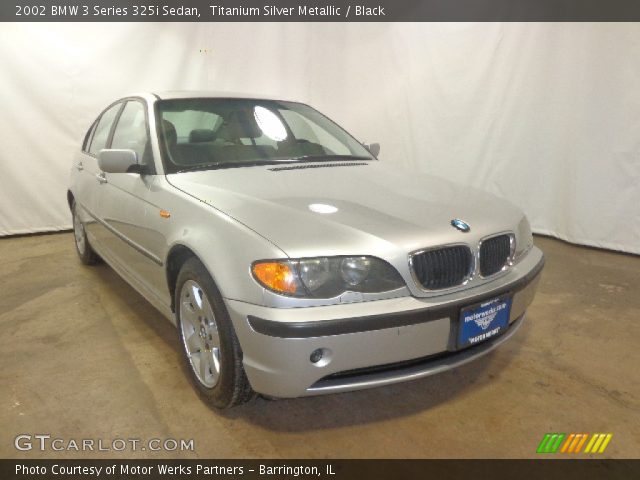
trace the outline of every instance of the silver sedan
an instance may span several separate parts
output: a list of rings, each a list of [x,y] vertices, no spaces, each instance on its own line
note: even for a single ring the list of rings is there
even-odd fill
[[[458,366],[487,353],[516,333],[532,300],[544,261],[542,252],[533,245],[529,223],[521,211],[506,200],[438,178],[398,170],[377,160],[378,145],[363,145],[328,118],[305,104],[274,99],[204,92],[143,93],[120,99],[107,107],[89,129],[73,163],[68,195],[78,256],[87,265],[103,259],[177,327],[184,359],[197,391],[214,406],[224,408],[249,400],[255,392],[274,397],[294,397],[360,389],[420,378]]]

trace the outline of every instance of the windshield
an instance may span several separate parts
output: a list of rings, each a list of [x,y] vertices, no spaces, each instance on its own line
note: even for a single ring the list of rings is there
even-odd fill
[[[247,99],[206,98],[202,99],[180,99],[158,101],[157,108],[159,137],[167,173],[174,173],[183,171],[234,167],[289,162],[344,160],[373,160],[372,156],[366,148],[329,119],[307,105],[291,102]]]

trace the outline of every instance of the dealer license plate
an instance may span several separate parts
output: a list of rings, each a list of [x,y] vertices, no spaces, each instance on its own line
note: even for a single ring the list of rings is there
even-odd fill
[[[502,296],[462,309],[460,314],[458,338],[458,347],[462,348],[474,345],[482,342],[501,334],[508,326],[512,299],[509,297]]]

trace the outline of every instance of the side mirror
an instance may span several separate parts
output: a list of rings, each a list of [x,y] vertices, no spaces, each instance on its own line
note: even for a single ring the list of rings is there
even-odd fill
[[[379,156],[380,150],[380,144],[378,143],[372,143],[364,146],[375,157]]]
[[[136,151],[127,149],[101,149],[98,155],[98,165],[101,170],[107,173],[117,173],[140,172],[140,167],[138,163]]]

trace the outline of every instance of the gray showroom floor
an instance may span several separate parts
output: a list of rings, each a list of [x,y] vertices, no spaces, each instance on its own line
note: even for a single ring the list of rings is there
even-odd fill
[[[640,258],[568,245],[560,241],[537,237],[537,243],[547,255],[547,266],[525,324],[514,339],[483,359],[450,372],[414,382],[367,391],[295,400],[268,401],[263,399],[224,413],[209,410],[193,392],[181,367],[174,328],[107,266],[84,267],[77,261],[71,233],[0,239],[0,457],[83,456],[75,453],[17,452],[12,445],[15,435],[46,433],[67,439],[162,438],[195,439],[195,452],[181,455],[204,457],[532,457],[545,432],[613,432],[613,437],[604,457],[638,457],[640,443]],[[160,457],[157,453],[128,451],[84,456]]]

